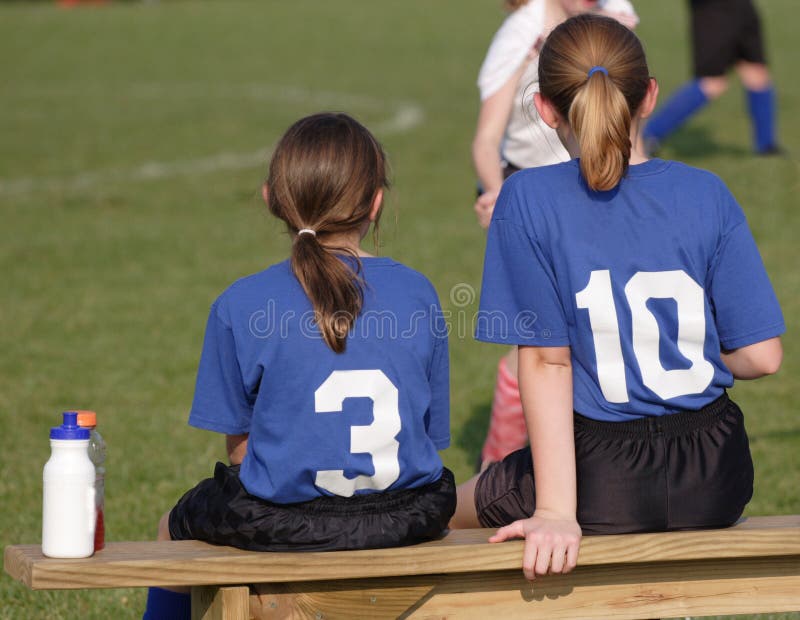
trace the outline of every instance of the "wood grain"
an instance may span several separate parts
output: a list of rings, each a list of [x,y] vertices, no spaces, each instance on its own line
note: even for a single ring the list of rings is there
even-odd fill
[[[297,618],[315,618],[319,615],[327,620],[334,618],[395,618],[400,617],[422,600],[429,596],[442,576],[405,576],[407,577],[289,584],[259,584],[251,588],[250,607],[251,617],[260,620],[285,620]]]
[[[250,612],[252,617],[262,619],[378,620],[384,618],[483,620],[487,618],[544,618],[551,619],[606,618],[625,619],[791,611],[800,609],[800,560],[793,558],[762,559],[747,558],[734,561],[710,560],[580,567],[570,575],[545,577],[531,583],[524,579],[519,570],[356,580],[258,586],[259,597],[251,596]]]
[[[551,576],[533,583],[526,582],[517,571],[498,572],[488,575],[476,574],[470,583],[461,576],[447,576],[420,605],[399,617],[417,620],[455,618],[459,620],[484,619],[488,617],[565,620],[613,618],[617,620],[791,611],[800,610],[800,562],[797,558],[759,559],[748,558],[735,561],[719,560],[585,567],[568,576]]]
[[[191,614],[192,620],[249,620],[250,616],[249,605],[249,588],[245,586],[234,587],[201,586],[192,588],[191,597]]]
[[[518,570],[521,562],[522,541],[493,544],[486,542],[492,530],[454,530],[440,540],[410,547],[327,553],[257,553],[210,545],[197,541],[143,542],[109,542],[103,550],[86,559],[64,560],[43,557],[40,545],[18,545],[6,547],[4,557],[5,572],[33,589],[59,589],[260,583],[272,583],[447,573],[452,574],[474,572],[478,563],[482,571]],[[780,517],[753,517],[729,529],[587,537],[583,540],[579,560],[581,566],[662,561],[800,556],[800,515]]]

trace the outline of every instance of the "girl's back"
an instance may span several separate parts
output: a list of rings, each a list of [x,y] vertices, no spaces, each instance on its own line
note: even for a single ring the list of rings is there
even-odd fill
[[[502,262],[509,280],[484,278],[484,296],[498,300],[509,296],[503,289],[514,290],[516,301],[508,307],[532,308],[538,316],[528,344],[536,346],[571,346],[575,372],[575,410],[595,419],[618,421],[701,407],[721,395],[734,379],[719,353],[773,336],[783,330],[782,316],[742,211],[723,183],[713,174],[675,162],[654,159],[628,168],[627,174],[612,191],[591,192],[582,179],[578,161],[520,172],[509,180],[490,231],[486,269],[493,274]],[[509,265],[519,265],[521,282],[513,282],[515,275]],[[534,245],[536,260],[532,265],[530,247]],[[519,252],[518,261],[508,255]]]
[[[362,312],[352,325],[345,350],[337,354],[325,343],[314,321],[314,309],[287,261],[236,282],[215,302],[211,313],[190,423],[228,434],[249,433],[248,452],[242,464],[240,479],[250,493],[277,503],[307,501],[329,492],[347,497],[355,493],[418,487],[440,479],[443,465],[436,451],[449,445],[449,396],[447,339],[435,290],[424,276],[388,258],[361,257],[364,291]]]

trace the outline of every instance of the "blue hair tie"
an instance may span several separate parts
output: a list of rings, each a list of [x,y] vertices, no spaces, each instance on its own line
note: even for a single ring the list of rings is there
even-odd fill
[[[587,75],[587,79],[591,77],[594,73],[599,72],[600,72],[608,76],[608,71],[605,67],[601,66],[594,66],[589,70]]]

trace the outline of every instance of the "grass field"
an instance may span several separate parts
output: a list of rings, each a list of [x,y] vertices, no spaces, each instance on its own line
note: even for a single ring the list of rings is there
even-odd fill
[[[106,522],[108,540],[151,539],[159,516],[224,453],[220,437],[188,428],[186,420],[208,306],[231,281],[288,255],[283,229],[269,219],[257,195],[270,147],[289,123],[304,114],[325,109],[347,110],[376,131],[391,157],[394,181],[380,251],[425,272],[436,285],[446,310],[453,312],[455,331],[451,340],[453,445],[445,459],[461,481],[470,475],[486,426],[496,361],[503,349],[474,342],[469,335],[477,302],[455,294],[479,289],[484,237],[471,212],[474,182],[468,151],[477,111],[476,73],[491,36],[502,18],[498,0],[424,0],[255,2],[251,1],[122,3],[92,9],[60,10],[50,3],[0,3],[0,273],[0,409],[4,429],[0,443],[0,544],[40,541],[41,470],[49,454],[47,431],[68,408],[95,408],[109,447]],[[744,206],[786,314],[785,363],[779,376],[735,387],[734,395],[746,413],[757,470],[756,493],[747,514],[800,513],[800,419],[800,339],[793,328],[800,309],[800,272],[798,268],[800,112],[795,0],[761,1],[781,107],[780,134],[792,158],[761,159],[750,156],[747,119],[738,85],[689,125],[662,153],[719,173]],[[0,618],[136,618],[143,608],[144,590],[30,593],[4,575],[0,580]],[[639,1],[641,35],[664,94],[689,75],[684,2]]]

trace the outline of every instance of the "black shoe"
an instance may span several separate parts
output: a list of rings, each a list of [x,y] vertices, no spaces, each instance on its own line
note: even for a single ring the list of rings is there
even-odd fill
[[[756,151],[756,154],[760,156],[771,157],[771,156],[788,157],[788,153],[785,149],[778,145],[772,145],[764,149]]]

